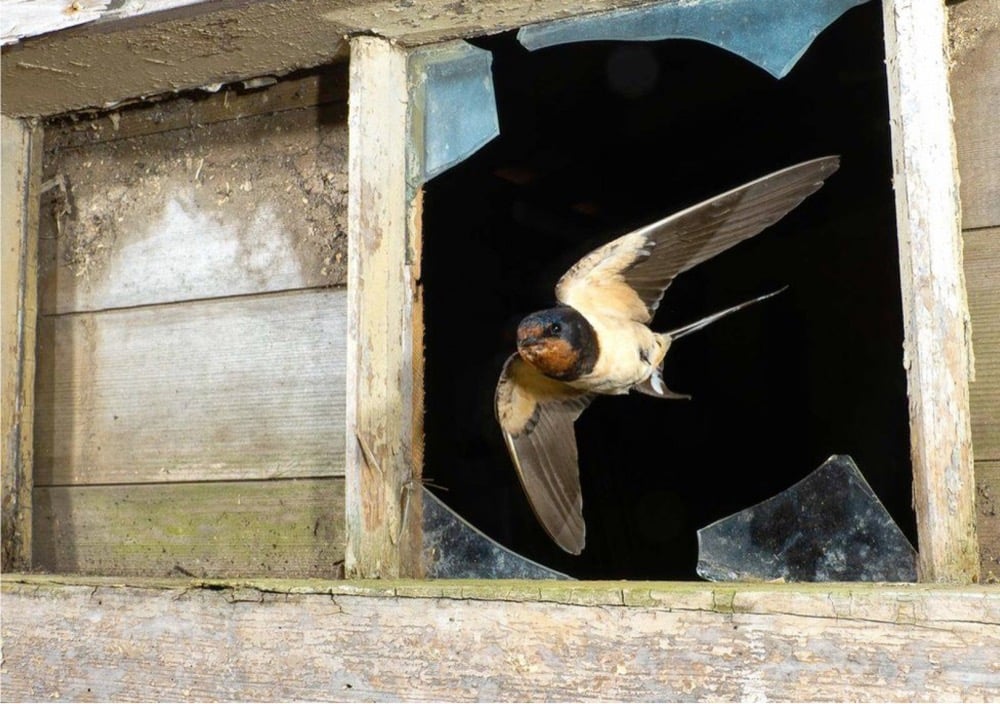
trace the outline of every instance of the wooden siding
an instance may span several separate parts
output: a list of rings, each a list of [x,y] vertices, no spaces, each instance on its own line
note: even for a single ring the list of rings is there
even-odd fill
[[[653,583],[451,582],[371,583],[287,582],[161,582],[125,587],[99,582],[11,578],[3,582],[4,695],[11,700],[471,701],[989,701],[1000,691],[1000,590],[912,585],[720,585]]]
[[[961,186],[965,276],[971,317],[973,348],[975,356],[975,379],[970,385],[971,420],[977,489],[977,523],[979,535],[982,577],[984,581],[1000,581],[1000,133],[996,118],[1000,105],[1000,0],[967,0],[949,6],[950,79]]]
[[[347,139],[343,69],[290,81],[274,91],[226,91],[207,99],[149,106],[81,122],[62,120],[52,126],[47,144],[39,271],[40,304],[38,397],[35,434],[36,569],[123,575],[220,575],[259,574],[337,576],[344,556],[344,445],[347,317],[346,266]]]

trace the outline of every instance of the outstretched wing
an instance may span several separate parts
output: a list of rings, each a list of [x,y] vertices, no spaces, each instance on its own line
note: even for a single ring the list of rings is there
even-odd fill
[[[496,416],[521,483],[536,516],[551,538],[564,550],[578,555],[585,545],[585,526],[582,513],[582,501],[574,423],[593,398],[591,394],[579,391],[563,383],[544,376],[514,353],[506,362],[501,373],[495,396]]]
[[[559,302],[585,312],[598,312],[625,317],[643,323],[650,323],[666,289],[677,275],[709,259],[740,242],[755,235],[776,222],[819,188],[839,166],[839,156],[828,156],[788,167],[707,200],[618,238],[588,254],[577,262],[556,284],[556,297]]]

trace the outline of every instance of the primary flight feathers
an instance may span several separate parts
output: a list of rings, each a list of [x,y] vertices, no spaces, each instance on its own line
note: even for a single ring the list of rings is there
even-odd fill
[[[647,328],[673,278],[769,227],[823,185],[824,180],[839,167],[839,157],[829,156],[788,167],[716,196],[611,241],[584,256],[561,277],[554,289],[558,306],[528,315],[518,327],[518,351],[506,360],[495,393],[496,415],[517,473],[536,516],[551,538],[566,551],[578,555],[586,544],[574,423],[597,394],[622,394],[633,390],[663,398],[680,397],[665,387],[661,376],[663,360],[672,340],[774,293],[732,307],[672,332],[656,333]]]

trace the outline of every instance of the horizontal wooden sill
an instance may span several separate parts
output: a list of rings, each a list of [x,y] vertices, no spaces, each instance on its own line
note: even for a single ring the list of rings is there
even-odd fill
[[[41,575],[3,576],[4,693],[9,699],[184,700],[572,700],[914,701],[987,700],[1000,689],[1000,587],[908,584],[746,584],[642,582],[416,581],[228,580],[144,579]]]

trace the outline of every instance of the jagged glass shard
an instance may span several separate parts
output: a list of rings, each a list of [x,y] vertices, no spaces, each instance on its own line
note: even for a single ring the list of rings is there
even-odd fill
[[[526,26],[519,30],[518,39],[529,50],[573,42],[607,40],[659,40],[673,38],[701,40],[732,52],[750,61],[778,78],[785,76],[823,30],[850,8],[869,0],[680,0],[660,4]]]
[[[499,134],[499,124],[491,68],[493,55],[461,40],[414,51],[410,57],[408,67],[411,103],[411,133],[412,145],[408,179],[412,186],[417,186],[467,158]]]
[[[573,579],[567,575],[545,567],[513,552],[497,543],[479,531],[454,512],[431,492],[423,488],[423,561],[426,576],[430,578],[539,579]]]
[[[714,581],[760,581],[781,580],[799,582],[839,581],[916,582],[916,552],[877,498],[850,456],[835,455],[804,479],[772,498],[716,522],[698,531],[699,556],[697,570],[701,577]]]

